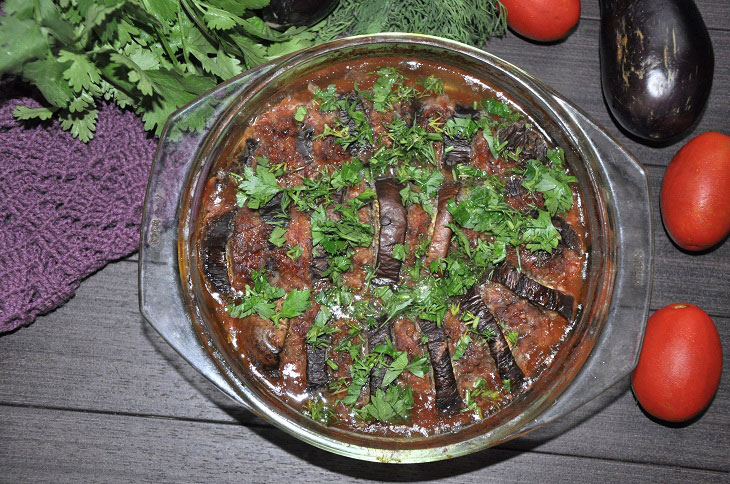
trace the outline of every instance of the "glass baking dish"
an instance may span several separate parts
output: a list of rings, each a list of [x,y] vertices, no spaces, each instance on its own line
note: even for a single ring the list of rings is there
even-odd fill
[[[192,365],[236,402],[304,441],[333,452],[360,459],[390,462],[421,462],[438,460],[477,451],[519,436],[569,412],[602,393],[634,368],[640,350],[651,287],[652,251],[651,208],[646,174],[640,164],[619,144],[575,106],[523,70],[485,52],[462,44],[429,36],[402,34],[382,34],[341,39],[277,59],[231,79],[172,115],[165,126],[150,173],[141,232],[139,276],[141,313],[164,339]],[[335,62],[375,56],[399,56],[416,63],[420,58],[456,67],[504,92],[538,123],[560,146],[568,147],[566,157],[582,188],[588,229],[590,234],[588,281],[575,329],[562,346],[553,363],[527,392],[494,416],[456,431],[428,437],[380,437],[325,427],[300,414],[273,396],[238,364],[219,328],[201,300],[201,287],[190,242],[202,188],[217,157],[237,139],[248,120],[295,79]],[[186,128],[203,119],[203,130],[191,131]]]

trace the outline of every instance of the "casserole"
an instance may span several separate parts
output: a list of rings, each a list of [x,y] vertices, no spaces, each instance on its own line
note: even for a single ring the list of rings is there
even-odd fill
[[[426,36],[383,34],[342,39],[278,59],[228,81],[170,117],[163,133],[150,176],[142,228],[140,254],[140,305],[143,315],[177,351],[232,398],[279,427],[312,444],[351,457],[392,462],[422,462],[465,454],[508,440],[560,416],[590,400],[632,370],[638,357],[650,292],[652,240],[647,178],[637,161],[575,107],[525,72],[484,52],[457,43]],[[540,124],[550,137],[576,155],[566,160],[583,189],[587,227],[591,240],[585,297],[573,332],[561,347],[554,363],[521,399],[484,421],[449,433],[413,438],[361,435],[339,429],[326,428],[302,416],[266,392],[238,364],[202,300],[200,284],[191,268],[190,242],[204,183],[219,155],[240,139],[240,132],[265,103],[292,82],[335,61],[362,59],[379,56],[394,56],[433,61],[458,68],[502,91]],[[195,132],[185,130],[196,122],[206,127]]]

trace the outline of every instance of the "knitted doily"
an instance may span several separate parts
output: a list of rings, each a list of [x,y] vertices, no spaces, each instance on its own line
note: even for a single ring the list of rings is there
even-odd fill
[[[100,108],[96,133],[92,141],[85,144],[73,138],[55,122],[36,124],[20,123],[13,118],[12,111],[17,105],[37,105],[24,85],[12,80],[0,81],[0,332],[5,332],[30,323],[40,314],[50,311],[72,297],[81,280],[111,261],[128,255],[138,248],[141,212],[149,170],[157,142],[144,131],[140,120],[132,113],[107,105]]]

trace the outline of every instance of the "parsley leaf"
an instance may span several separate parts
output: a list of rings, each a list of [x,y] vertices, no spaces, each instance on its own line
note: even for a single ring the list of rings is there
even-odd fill
[[[395,244],[392,253],[392,257],[397,260],[402,261],[404,261],[406,257],[407,251],[407,246],[403,244]]]
[[[284,227],[277,226],[273,229],[268,241],[277,247],[281,247],[285,244],[286,240],[285,235],[287,231]]]
[[[238,192],[245,196],[239,198],[239,205],[243,206],[241,202],[243,199],[250,209],[258,209],[262,207],[281,191],[283,190],[278,184],[275,176],[268,167],[261,163],[257,163],[256,172],[249,166],[245,166],[243,178],[238,182]]]
[[[468,344],[472,342],[472,340],[468,332],[465,332],[459,339],[455,345],[454,352],[452,356],[452,360],[456,361],[462,358],[468,346]]]
[[[294,115],[294,119],[299,122],[303,122],[306,117],[307,113],[307,110],[305,106],[300,105],[297,108]]]
[[[360,409],[356,410],[357,414],[364,420],[375,420],[385,422],[391,422],[395,423],[405,421],[409,418],[414,402],[412,392],[409,386],[391,385],[384,391],[379,388],[374,396],[372,395],[369,403]]]
[[[288,292],[283,302],[280,312],[278,313],[277,318],[293,318],[299,316],[309,308],[311,304],[310,297],[310,290],[295,290]]]
[[[306,342],[314,348],[326,346],[326,347],[330,346],[330,342],[328,336],[340,331],[329,324],[331,316],[331,312],[327,307],[322,307],[318,313],[311,327],[306,335]]]
[[[537,191],[543,194],[545,205],[551,215],[567,212],[573,206],[573,198],[570,184],[578,182],[576,177],[567,174],[562,166],[562,157],[556,153],[561,152],[550,152],[555,168],[550,168],[536,160],[529,160],[523,173],[525,177],[522,186],[531,192]]]

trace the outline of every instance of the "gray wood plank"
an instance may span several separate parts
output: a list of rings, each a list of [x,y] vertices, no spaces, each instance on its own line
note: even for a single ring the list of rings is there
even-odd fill
[[[604,482],[714,482],[728,478],[726,474],[704,470],[559,456],[547,453],[527,452],[494,449],[462,458],[431,464],[398,466],[359,462],[329,454],[302,443],[274,429],[136,417],[10,407],[0,407],[0,440],[4,442],[0,452],[4,480],[15,483],[64,482],[302,482],[330,483],[379,481],[461,483],[477,479],[481,482],[586,482],[588,477]]]
[[[73,409],[133,415],[137,414],[258,426],[265,426],[262,422],[234,405],[173,352],[147,324],[143,323],[136,309],[135,264],[117,262],[83,283],[76,298],[60,309],[26,329],[0,339],[0,403]],[[507,448],[612,459],[728,470],[728,459],[718,459],[718,453],[730,447],[727,416],[730,412],[730,381],[725,378],[713,404],[703,418],[688,427],[677,429],[660,426],[645,417],[634,401],[625,383],[609,392],[604,398],[560,421],[519,440],[507,444]],[[730,354],[730,318],[715,318],[723,340],[725,354]]]
[[[725,0],[703,0],[695,2],[708,29],[727,30],[729,27],[726,19],[730,18],[730,4]],[[599,0],[581,0],[581,19],[590,19],[595,20],[600,18]]]

